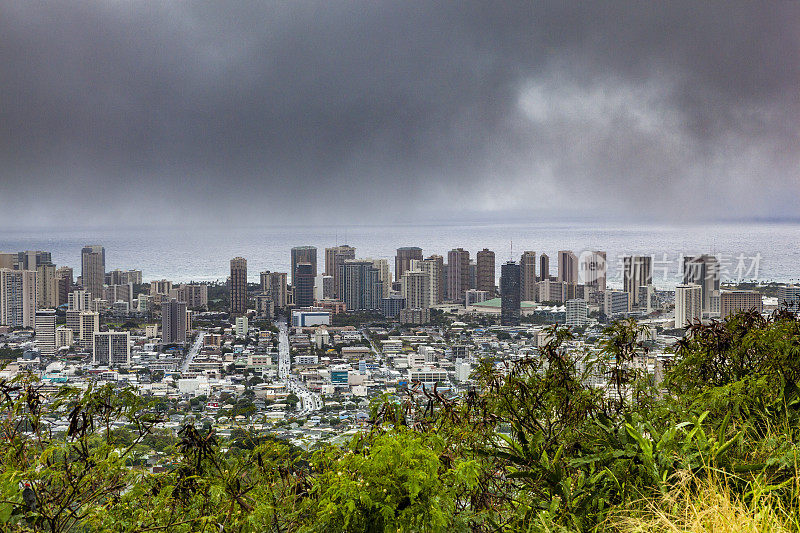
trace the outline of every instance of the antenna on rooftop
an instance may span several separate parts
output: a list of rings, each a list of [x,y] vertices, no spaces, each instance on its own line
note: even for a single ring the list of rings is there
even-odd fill
[[[510,242],[510,254],[509,261],[512,262],[513,262],[513,239],[511,239]]]

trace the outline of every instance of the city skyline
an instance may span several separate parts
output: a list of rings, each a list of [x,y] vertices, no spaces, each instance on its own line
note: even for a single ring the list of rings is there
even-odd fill
[[[32,4],[23,2],[6,5],[0,25],[0,75],[4,81],[3,117],[8,127],[0,135],[0,225],[6,228],[102,227],[111,223],[141,226],[213,227],[245,213],[250,224],[325,223],[346,212],[355,223],[593,219],[675,221],[765,219],[798,219],[799,109],[795,95],[798,77],[797,3],[696,3],[588,5],[584,3],[490,4],[307,3],[281,6],[249,3],[211,5],[132,3]]]

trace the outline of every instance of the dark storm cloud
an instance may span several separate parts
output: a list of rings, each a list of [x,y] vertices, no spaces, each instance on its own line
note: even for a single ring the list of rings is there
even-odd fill
[[[90,223],[165,220],[214,221],[248,215],[255,221],[317,221],[335,216],[341,223],[461,217],[611,216],[642,217],[799,216],[800,3],[570,3],[372,2],[210,3],[103,2],[59,3],[7,2],[0,7],[0,211],[0,223],[31,214],[45,223],[76,213],[92,212]]]

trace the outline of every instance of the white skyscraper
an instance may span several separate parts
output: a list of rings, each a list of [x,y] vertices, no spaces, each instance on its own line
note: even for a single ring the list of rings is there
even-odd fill
[[[702,288],[700,284],[685,284],[676,286],[675,295],[675,328],[684,328],[692,323],[701,319],[703,310],[702,305],[703,305]]]
[[[43,309],[36,312],[35,327],[35,343],[41,354],[45,356],[51,356],[55,354],[56,348],[56,317],[55,310],[51,309]]]

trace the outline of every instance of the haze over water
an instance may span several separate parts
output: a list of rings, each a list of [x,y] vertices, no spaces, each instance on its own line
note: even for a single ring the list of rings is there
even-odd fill
[[[420,246],[425,256],[436,253],[446,257],[447,251],[458,246],[468,249],[473,260],[477,251],[485,247],[495,251],[498,276],[500,264],[508,260],[513,239],[513,257],[516,261],[525,249],[550,255],[550,275],[557,273],[557,250],[572,250],[577,254],[585,250],[603,250],[608,253],[609,285],[620,285],[618,258],[626,254],[655,254],[653,280],[656,287],[669,288],[676,284],[681,254],[711,253],[720,254],[724,277],[762,280],[786,282],[797,281],[800,258],[800,223],[734,223],[685,226],[571,223],[538,223],[534,224],[493,224],[471,225],[252,227],[234,228],[227,231],[212,229],[65,229],[54,231],[0,230],[0,251],[11,252],[33,249],[51,251],[55,264],[73,266],[76,277],[80,271],[80,248],[87,244],[101,244],[106,248],[106,269],[141,269],[145,280],[166,278],[175,281],[224,281],[229,272],[229,259],[240,255],[248,260],[249,281],[257,281],[260,270],[289,271],[290,248],[302,245],[317,245],[319,271],[324,270],[324,248],[338,243],[356,246],[356,257],[387,258],[392,266],[396,248],[403,246]]]

